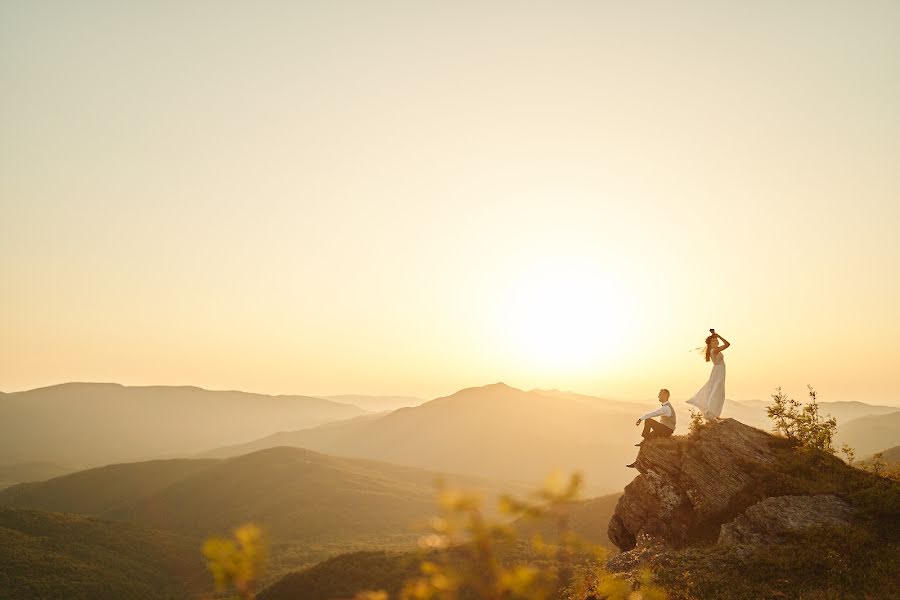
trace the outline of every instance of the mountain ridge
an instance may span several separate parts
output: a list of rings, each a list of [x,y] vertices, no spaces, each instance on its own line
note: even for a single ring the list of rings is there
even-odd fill
[[[8,463],[33,462],[54,462],[81,468],[126,461],[189,455],[225,443],[236,443],[288,427],[308,427],[367,413],[358,407],[309,396],[272,396],[232,391],[212,391],[192,386],[125,386],[115,383],[91,383],[69,382],[0,396],[0,456]]]
[[[414,407],[405,407],[371,419],[364,417],[308,429],[281,433],[229,448],[216,448],[200,455],[222,457],[275,443],[309,448],[334,455],[374,459],[422,468],[533,484],[542,482],[553,471],[583,471],[587,477],[586,490],[595,495],[616,492],[630,476],[622,466],[630,461],[634,440],[640,438],[633,424],[640,406],[625,411],[617,406],[592,405],[569,397],[557,398],[531,391],[525,391],[499,382],[485,386],[467,388]],[[653,409],[650,403],[642,410]]]

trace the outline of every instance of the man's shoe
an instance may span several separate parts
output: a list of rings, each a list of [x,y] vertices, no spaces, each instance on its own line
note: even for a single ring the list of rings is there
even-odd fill
[[[636,468],[636,461],[628,465],[625,466],[628,468]]]
[[[642,442],[636,443],[635,446],[638,447],[642,446],[643,444],[643,440]]]

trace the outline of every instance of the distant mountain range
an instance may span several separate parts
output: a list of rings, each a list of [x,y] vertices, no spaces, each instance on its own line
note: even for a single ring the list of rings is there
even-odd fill
[[[302,396],[272,396],[234,391],[210,391],[194,387],[130,387],[108,383],[69,383],[28,391],[0,394],[0,465],[39,461],[56,463],[66,468],[81,468],[126,461],[169,456],[185,456],[213,447],[252,439],[283,429],[312,427],[327,422],[366,414],[364,410],[356,406],[319,398]]]
[[[112,384],[70,384],[0,396],[0,464],[0,487],[19,478],[47,479],[0,488],[0,537],[0,578],[7,577],[13,598],[40,597],[48,589],[47,597],[86,598],[183,598],[211,589],[198,552],[203,539],[249,521],[261,525],[270,540],[272,560],[266,597],[332,598],[358,579],[341,577],[347,565],[377,563],[401,573],[411,564],[410,554],[393,552],[411,548],[425,519],[435,514],[435,481],[441,477],[453,487],[479,491],[484,497],[536,488],[552,471],[584,473],[587,496],[615,492],[574,505],[570,523],[582,536],[607,545],[606,527],[621,489],[635,474],[623,466],[634,459],[639,432],[634,419],[658,406],[655,402],[630,403],[553,390],[521,390],[500,383],[463,390],[431,401],[376,412],[326,398],[212,392],[195,388],[128,388]],[[838,418],[837,445],[847,441],[861,459],[884,449],[891,460],[900,441],[900,409],[853,402],[820,402],[821,412]],[[724,415],[770,431],[765,401],[728,401]],[[370,397],[369,410],[415,399],[400,397]],[[675,402],[680,432],[686,430],[690,415],[683,403]],[[97,464],[121,461],[58,476],[78,464]],[[183,457],[133,462],[137,456],[179,455]],[[401,580],[387,573],[386,586]],[[317,564],[282,579],[289,571]]]
[[[631,477],[624,465],[631,462],[639,432],[633,424],[638,415],[656,408],[656,402],[625,402],[556,390],[521,390],[500,384],[471,388],[428,402],[409,396],[271,396],[233,391],[210,391],[192,387],[127,387],[116,384],[69,383],[23,392],[0,394],[0,488],[19,481],[38,480],[82,468],[120,462],[172,457],[229,457],[277,446],[304,447],[335,455],[364,458],[508,481],[539,482],[552,470],[581,470],[586,476],[586,490],[595,494],[618,491]],[[856,447],[859,457],[900,444],[900,428],[888,414],[899,412],[897,407],[851,402],[820,402],[822,413],[834,415],[839,421],[838,440]],[[765,430],[772,428],[765,411],[768,402],[727,400],[723,415]],[[680,433],[685,431],[689,418],[688,406],[675,401]]]
[[[524,391],[499,383],[481,387],[471,388],[413,407],[402,408],[382,416],[358,418],[309,429],[277,433],[246,444],[221,448],[203,455],[213,457],[228,457],[278,445],[304,447],[335,455],[361,457],[443,471],[460,473],[502,481],[522,481],[531,485],[542,482],[553,471],[571,472],[577,470],[585,473],[587,493],[598,494],[618,491],[633,475],[623,466],[632,461],[635,451],[633,444],[641,438],[634,422],[640,412],[653,410],[654,404],[644,406],[560,392]]]
[[[838,426],[834,440],[836,448],[846,443],[855,449],[857,457],[861,458],[900,444],[900,409],[894,406],[872,405],[860,402],[836,401],[838,402],[818,402],[823,417],[834,416],[837,420]],[[727,400],[723,410],[723,416],[730,417],[749,425],[768,431],[772,430],[772,422],[765,412],[770,403],[758,400],[746,401],[737,401]]]
[[[836,418],[840,427],[853,420],[874,415],[882,415],[894,412],[900,411],[900,406],[875,405],[854,401],[819,401],[820,413],[824,416],[832,416]],[[741,401],[727,400],[723,409],[723,417],[734,418],[744,423],[767,431],[771,430],[772,424],[766,413],[766,409],[771,403],[770,401],[756,400],[747,400]],[[800,401],[807,402],[804,397]]]
[[[370,415],[298,431],[283,431],[243,444],[215,449],[200,456],[227,457],[275,446],[304,447],[335,455],[361,457],[498,479],[538,483],[552,470],[581,470],[586,476],[586,489],[594,495],[619,491],[632,476],[624,466],[634,457],[633,443],[641,438],[633,423],[636,417],[657,405],[616,401],[555,390],[523,391],[501,383],[462,390],[453,395],[381,415]],[[873,437],[852,422],[858,418],[879,419],[897,408],[853,402],[820,402],[822,413],[836,416],[840,422],[839,437],[867,450],[875,442],[881,449],[900,443],[900,428],[890,418],[882,423],[885,435]],[[772,424],[765,411],[768,401],[726,401],[724,415],[768,431]],[[680,431],[685,431],[690,415],[683,403],[675,402]]]
[[[395,410],[399,408],[419,405],[427,401],[425,399],[408,396],[382,396],[360,395],[334,395],[332,396],[318,396],[321,398],[332,401],[341,403],[350,404],[372,412]]]
[[[900,444],[900,410],[886,414],[874,415],[858,418],[838,427],[834,440],[836,447],[846,443],[854,448],[858,457],[867,457],[876,452],[884,451]]]

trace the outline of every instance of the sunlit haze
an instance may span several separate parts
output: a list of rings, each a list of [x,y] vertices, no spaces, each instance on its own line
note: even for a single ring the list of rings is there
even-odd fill
[[[521,388],[558,388],[613,398],[654,400],[661,386],[683,400],[704,383],[710,368],[696,351],[711,326],[728,339],[728,398],[765,398],[778,384],[797,397],[814,383],[822,399],[900,404],[894,373],[900,362],[900,276],[900,2],[678,3],[565,2],[43,3],[9,1],[0,4],[0,336],[0,390],[9,392],[69,381],[111,381],[129,385],[178,384],[269,393],[324,394],[402,394],[430,398],[497,381]]]

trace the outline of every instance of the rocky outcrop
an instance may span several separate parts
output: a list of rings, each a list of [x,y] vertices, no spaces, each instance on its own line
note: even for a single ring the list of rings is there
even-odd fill
[[[704,426],[695,436],[651,439],[641,447],[636,463],[640,475],[626,487],[609,524],[608,537],[622,550],[631,550],[640,543],[645,546],[661,542],[672,547],[680,547],[703,537],[715,539],[721,526],[761,499],[754,489],[760,468],[774,460],[773,436],[731,419]]]
[[[729,523],[722,526],[718,539],[718,544],[728,546],[761,546],[781,543],[786,541],[786,534],[799,533],[818,526],[838,526],[847,525],[851,517],[851,508],[848,503],[834,495],[819,495],[815,496],[784,496],[767,498],[747,508],[745,512]]]

